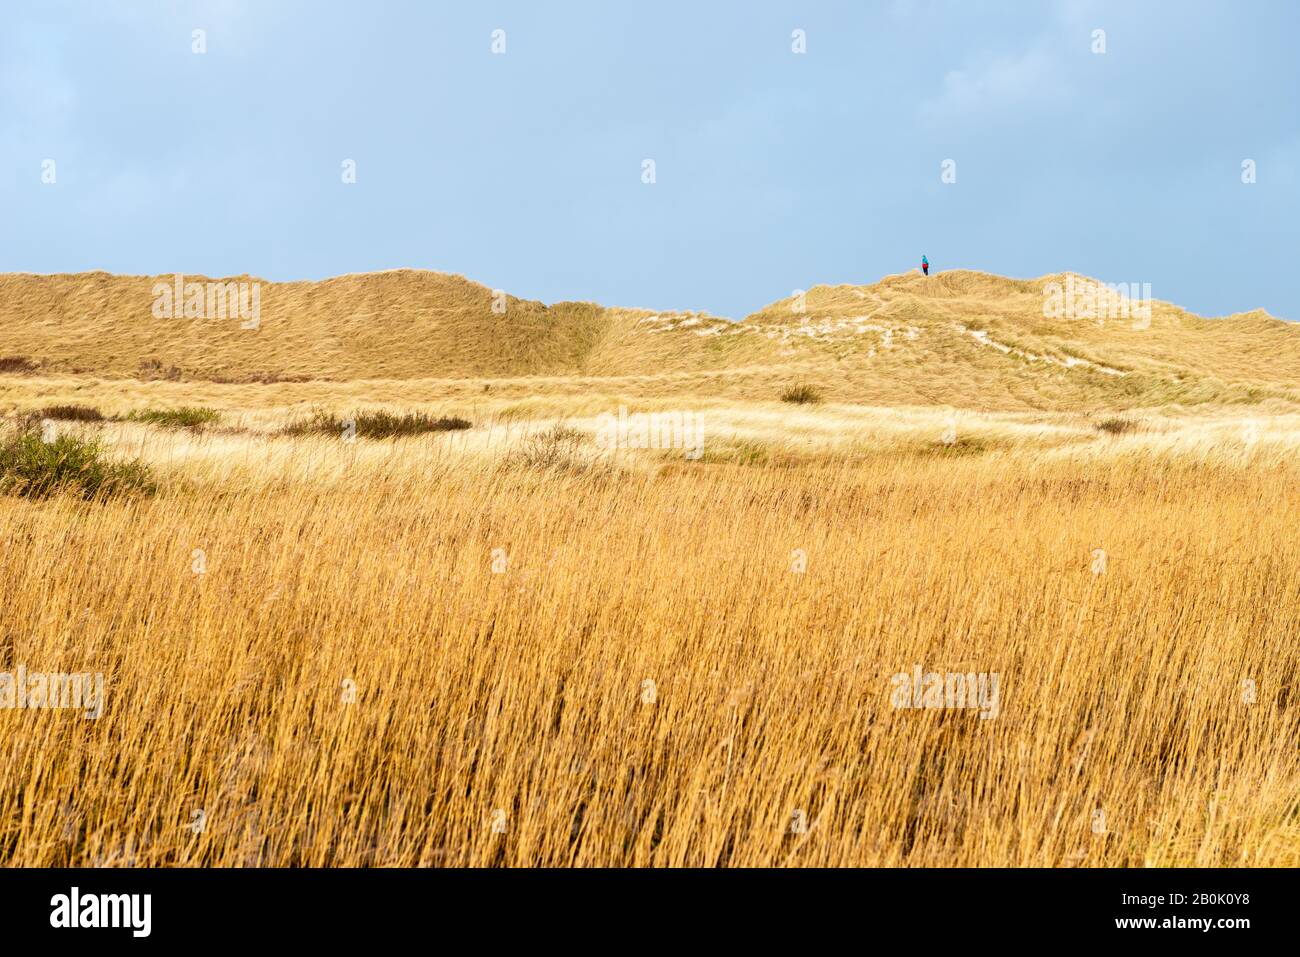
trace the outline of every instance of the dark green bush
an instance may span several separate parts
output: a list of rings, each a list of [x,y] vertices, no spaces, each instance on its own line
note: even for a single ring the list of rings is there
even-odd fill
[[[74,491],[87,499],[131,492],[150,494],[157,490],[148,466],[138,460],[115,462],[107,459],[99,442],[68,434],[57,435],[48,440],[38,428],[26,428],[8,435],[0,444],[0,488],[6,493],[32,498],[46,497],[60,490]]]

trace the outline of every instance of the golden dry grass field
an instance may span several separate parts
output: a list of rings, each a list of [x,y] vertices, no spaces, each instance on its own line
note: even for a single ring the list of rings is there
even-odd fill
[[[0,670],[104,674],[100,717],[69,709],[0,707],[0,861],[8,865],[419,866],[1297,866],[1300,849],[1300,329],[1259,314],[1205,320],[1157,303],[1150,327],[1042,320],[1042,283],[962,273],[810,291],[806,315],[777,304],[734,328],[701,317],[535,304],[501,353],[486,301],[399,348],[421,319],[394,333],[382,320],[391,273],[355,300],[298,284],[317,310],[273,312],[271,287],[260,330],[166,325],[101,293],[122,277],[6,277],[0,353],[15,358],[0,384],[10,434],[31,414],[59,437],[98,439],[107,458],[147,463],[157,488],[117,495],[0,496]],[[464,417],[471,428],[394,438],[283,432],[316,409],[347,417],[360,408]],[[607,440],[621,407],[632,417],[656,411],[698,428],[699,451]],[[899,700],[917,672],[968,676],[984,697]],[[219,417],[192,429],[128,419],[135,411],[205,405]],[[375,339],[351,351],[351,301],[366,302]],[[104,421],[50,419],[57,404],[94,407]],[[821,402],[781,402],[781,391],[803,383]],[[331,328],[343,345],[302,345]]]

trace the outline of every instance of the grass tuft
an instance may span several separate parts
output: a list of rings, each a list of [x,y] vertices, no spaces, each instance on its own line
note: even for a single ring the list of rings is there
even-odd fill
[[[585,475],[612,471],[609,463],[584,451],[589,441],[585,434],[568,426],[558,424],[530,436],[504,458],[504,467],[551,473],[564,473],[574,475]]]
[[[38,420],[45,419],[57,421],[102,422],[106,418],[100,410],[94,407],[74,404],[53,405],[34,410],[27,414],[27,418]]]
[[[175,429],[184,428],[196,430],[215,422],[220,418],[220,413],[213,409],[204,407],[182,407],[174,409],[157,409],[132,411],[127,417],[127,421],[137,422]]]
[[[22,356],[11,355],[0,357],[0,374],[27,374],[36,371],[37,366],[27,358]]]
[[[1096,428],[1100,431],[1114,435],[1124,434],[1133,432],[1137,430],[1137,423],[1129,419],[1118,417],[1111,417],[1100,421],[1096,424]]]
[[[820,404],[823,400],[822,392],[810,384],[799,384],[785,389],[780,396],[781,401],[793,404]]]
[[[306,418],[291,424],[282,430],[282,434],[296,436],[318,434],[339,436],[354,428],[356,436],[374,439],[381,439],[469,429],[473,425],[466,419],[455,417],[438,417],[422,412],[392,413],[385,411],[365,411],[342,417],[318,410]]]

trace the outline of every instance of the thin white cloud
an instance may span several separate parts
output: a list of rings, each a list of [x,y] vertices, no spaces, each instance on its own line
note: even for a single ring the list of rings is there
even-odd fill
[[[944,76],[939,93],[923,102],[921,107],[922,117],[935,124],[983,122],[1024,113],[1066,98],[1070,93],[1070,85],[1060,54],[1042,40],[1016,56],[978,55]]]

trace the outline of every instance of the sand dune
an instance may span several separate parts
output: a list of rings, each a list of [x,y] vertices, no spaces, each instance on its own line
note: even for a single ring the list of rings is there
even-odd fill
[[[1294,633],[1300,599],[1300,518],[1292,505],[1300,458],[1300,328],[1258,313],[1209,320],[1154,301],[1148,317],[1048,317],[1050,291],[1079,277],[1015,280],[965,271],[814,288],[736,323],[704,315],[506,300],[462,277],[396,271],[263,288],[259,321],[155,317],[151,276],[0,276],[0,406],[6,434],[30,421],[156,480],[156,493],[86,502],[74,486],[44,502],[0,495],[0,579],[7,587],[0,633],[10,659],[57,672],[103,672],[108,696],[102,725],[52,710],[0,711],[13,756],[0,767],[0,818],[11,823],[6,863],[31,866],[865,866],[1294,866],[1300,859]],[[374,409],[465,418],[473,427],[396,438],[288,429],[309,411]],[[999,677],[998,699],[974,708],[898,706],[895,678],[920,670]],[[658,412],[690,425],[680,443],[609,437],[607,422]],[[204,425],[180,429],[153,414],[203,405]],[[780,401],[793,383],[813,386],[826,401]]]
[[[785,298],[737,323],[700,313],[674,313],[569,302],[550,304],[518,299],[458,276],[426,271],[396,270],[307,282],[267,283],[244,275],[214,282],[258,284],[256,329],[236,318],[158,318],[158,290],[172,286],[172,276],[119,276],[106,273],[0,275],[0,352],[10,372],[227,383],[381,380],[480,380],[486,386],[546,376],[619,380],[622,390],[645,396],[679,394],[765,400],[793,382],[811,382],[830,400],[882,404],[948,404],[995,410],[1055,410],[1297,401],[1300,397],[1300,328],[1258,311],[1210,320],[1157,299],[1146,321],[1100,313],[1097,318],[1048,318],[1044,305],[1053,286],[1094,282],[1068,273],[1021,280],[959,269],[924,278],[916,272],[887,276],[872,285],[814,286],[801,300]],[[186,282],[210,284],[208,277],[186,276]]]

